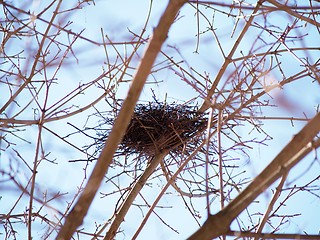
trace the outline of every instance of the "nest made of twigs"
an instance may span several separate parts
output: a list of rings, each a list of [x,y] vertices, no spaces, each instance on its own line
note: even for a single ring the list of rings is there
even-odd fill
[[[183,105],[172,103],[150,102],[146,104],[137,104],[132,118],[120,145],[120,150],[124,153],[128,154],[135,153],[141,153],[150,156],[167,149],[176,153],[181,152],[185,143],[191,140],[193,136],[202,133],[206,126],[207,120],[204,114],[198,114],[196,106]]]

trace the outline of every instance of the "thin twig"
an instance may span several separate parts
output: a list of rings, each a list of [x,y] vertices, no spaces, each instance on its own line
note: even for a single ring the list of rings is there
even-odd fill
[[[210,112],[209,114],[207,130],[206,145],[207,154],[206,155],[205,176],[206,184],[206,198],[207,216],[209,217],[211,213],[210,209],[209,190],[209,164],[210,160],[209,157],[210,139],[212,123],[213,113],[213,108],[210,108]]]
[[[221,133],[223,120],[222,117],[222,111],[223,110],[219,109],[218,119],[217,130],[217,135],[218,153],[218,158],[219,176],[219,183],[220,201],[220,206],[222,210],[224,207],[224,203],[225,199],[224,194],[223,173],[223,167],[222,150]]]
[[[288,170],[290,169],[306,156],[311,151],[320,146],[320,139],[313,143],[313,140],[320,130],[320,113],[319,113],[296,135],[292,139],[275,158],[240,194],[221,211],[218,213],[209,217],[201,228],[192,235],[188,240],[194,240],[199,239],[208,240],[228,233],[231,222],[258,196],[268,187]]]
[[[133,240],[137,238],[142,229],[145,225],[153,210],[155,208],[162,197],[167,190],[172,184],[175,180],[177,177],[186,166],[194,157],[202,147],[204,147],[206,141],[203,141],[187,158],[182,161],[183,162],[181,165],[168,181],[161,191],[156,199],[153,203],[137,230],[132,239]],[[210,138],[217,132],[215,131],[211,133]]]
[[[147,167],[144,172],[137,181],[130,191],[123,203],[120,207],[119,210],[116,211],[114,220],[113,220],[111,225],[105,237],[104,236],[104,240],[110,240],[114,239],[115,236],[120,225],[124,219],[124,218],[136,197],[140,192],[143,187],[151,175],[159,164],[164,158],[168,153],[168,151],[164,151],[164,152],[152,157],[150,164]],[[100,235],[103,230],[107,225],[106,223],[100,231],[99,231],[98,235]]]
[[[268,207],[265,213],[264,214],[262,219],[260,223],[256,232],[259,234],[260,233],[262,233],[263,228],[265,225],[272,210],[275,203],[279,197],[282,190],[284,184],[287,178],[288,174],[288,172],[285,172],[282,177],[280,182],[273,196],[273,197],[268,205]],[[254,238],[257,240],[258,240],[258,238]]]
[[[235,52],[246,33],[251,25],[252,22],[257,12],[260,8],[262,3],[265,0],[259,0],[256,5],[250,17],[246,23],[244,27],[234,44],[228,55],[225,59],[223,64],[220,69],[211,87],[208,92],[207,97],[203,104],[199,110],[199,112],[204,112],[210,106],[208,101],[212,96],[218,85],[222,77],[228,66],[232,61],[232,58]]]

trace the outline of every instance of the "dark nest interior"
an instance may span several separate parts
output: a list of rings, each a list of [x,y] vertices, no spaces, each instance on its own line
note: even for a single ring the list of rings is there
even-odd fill
[[[185,149],[184,146],[189,142],[194,143],[190,145],[197,145],[192,138],[197,135],[201,135],[205,129],[207,124],[207,119],[204,114],[198,114],[196,106],[184,105],[172,103],[171,104],[164,102],[151,102],[144,104],[137,104],[132,118],[129,124],[126,132],[119,147],[120,153],[127,154],[131,154],[136,153],[151,156],[164,150],[169,149],[171,153],[179,154]],[[100,143],[99,145],[100,151],[103,146],[106,139],[111,129],[103,132],[99,131],[98,132]],[[114,121],[114,118],[104,118],[106,124],[107,123],[111,125]]]

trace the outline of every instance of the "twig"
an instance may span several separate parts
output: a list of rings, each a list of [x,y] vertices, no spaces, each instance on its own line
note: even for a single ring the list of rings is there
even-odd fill
[[[255,233],[243,231],[239,232],[240,231],[231,231],[226,235],[230,236],[245,239],[249,239],[254,237],[260,239],[301,239],[305,240],[310,239],[315,240],[319,240],[319,235],[314,235],[310,234],[306,235],[302,234],[275,234],[259,233]]]
[[[149,164],[144,172],[139,179],[135,184],[129,193],[122,205],[121,205],[119,210],[115,212],[115,217],[104,239],[105,240],[110,240],[114,239],[114,235],[115,236],[118,229],[129,209],[131,207],[134,200],[141,190],[151,175],[159,164],[164,158],[168,153],[168,151],[164,151],[164,152],[157,155],[152,158],[150,164]],[[105,224],[103,228],[99,231],[98,235],[100,235],[102,231],[106,226],[108,224]]]
[[[285,172],[274,194],[262,219],[257,230],[257,234],[262,233],[263,228],[265,224],[266,223],[275,203],[279,197],[282,190],[284,184],[287,178],[288,172]],[[255,239],[257,240],[258,238],[256,237]]]
[[[158,196],[150,208],[145,217],[138,228],[135,234],[132,238],[132,240],[136,239],[144,226],[146,223],[151,214],[163,195],[166,191],[172,184],[175,180],[179,174],[186,166],[190,161],[198,152],[204,146],[206,142],[204,140],[186,159],[181,162],[183,162],[176,172],[172,176],[167,182],[166,184],[158,195]],[[217,132],[215,131],[211,133],[210,138]]]
[[[232,58],[243,37],[244,37],[252,22],[257,12],[260,8],[262,3],[265,0],[262,0],[258,1],[250,17],[246,23],[242,31],[238,37],[231,50],[227,57],[225,58],[224,62],[219,71],[211,87],[208,92],[207,97],[203,104],[199,110],[199,112],[204,112],[210,106],[209,102],[208,102],[211,97],[216,89],[222,77],[228,66],[232,61]]]
[[[207,129],[206,146],[207,153],[206,156],[205,172],[206,188],[206,192],[207,216],[209,217],[211,213],[210,210],[209,190],[209,164],[210,160],[209,157],[210,139],[212,123],[213,113],[213,109],[211,106],[209,116]]]
[[[293,16],[303,21],[307,22],[311,24],[319,27],[320,23],[312,19],[299,14],[298,12],[292,10],[291,6],[284,5],[274,0],[266,0],[270,3],[277,7],[277,10],[285,11],[289,16]]]
[[[319,139],[314,143],[312,142],[314,138],[320,130],[320,113],[319,113],[296,135],[292,139],[266,168],[253,180],[249,186],[238,195],[231,203],[218,213],[209,217],[201,228],[192,235],[189,240],[203,239],[203,240],[215,238],[221,235],[224,235],[228,233],[231,222],[259,195],[285,172],[292,168],[296,164],[308,153],[320,145],[320,141]]]
[[[218,120],[217,130],[218,148],[218,158],[219,176],[219,183],[220,201],[220,206],[222,210],[224,207],[224,203],[225,199],[224,194],[223,173],[223,165],[222,154],[222,150],[221,145],[222,147],[221,138],[221,134],[223,119],[222,115],[222,111],[223,110],[219,109]]]

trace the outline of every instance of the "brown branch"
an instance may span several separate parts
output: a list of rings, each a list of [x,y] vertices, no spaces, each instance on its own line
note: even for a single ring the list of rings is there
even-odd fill
[[[289,170],[302,159],[311,151],[320,144],[320,139],[313,143],[313,140],[320,130],[320,113],[319,113],[296,135],[292,139],[266,168],[254,179],[248,187],[244,190],[224,209],[215,215],[209,216],[202,227],[191,236],[189,240],[201,239],[205,240],[215,238],[221,235],[226,235],[229,231],[229,227],[232,221],[267,188],[287,171]]]
[[[218,85],[222,77],[228,66],[232,61],[232,58],[241,41],[245,35],[251,24],[257,12],[260,8],[263,1],[264,0],[261,0],[257,2],[256,6],[247,22],[242,31],[238,37],[231,50],[227,57],[225,58],[224,62],[219,71],[211,87],[208,92],[207,97],[199,110],[199,112],[203,112],[208,109],[210,105],[209,100],[214,93],[214,92]]]
[[[239,238],[248,239],[255,237],[261,239],[301,239],[305,240],[310,239],[317,240],[319,239],[319,235],[313,235],[307,234],[309,235],[299,234],[272,234],[260,233],[244,232],[232,231],[227,234],[227,235]]]
[[[189,3],[194,3],[203,5],[218,6],[228,8],[246,10],[252,10],[254,9],[254,5],[235,4],[233,3],[231,4],[225,3],[221,1],[220,2],[216,1],[204,1],[194,0],[190,0]],[[291,4],[293,5],[284,5],[291,9],[298,10],[309,10],[310,8],[311,7],[306,5],[304,6],[299,6],[295,5]],[[263,6],[262,5],[261,10],[266,11],[274,11],[279,9],[276,7],[267,6]],[[316,6],[314,6],[315,11],[316,10],[320,9],[320,7]]]
[[[203,141],[187,158],[183,159],[182,163],[181,165],[167,182],[165,186],[164,186],[156,199],[151,206],[137,230],[133,237],[132,238],[133,240],[137,238],[142,229],[143,228],[154,209],[157,205],[160,200],[169,187],[170,185],[171,187],[173,183],[177,177],[190,161],[205,144],[207,142]],[[215,133],[217,131],[213,131],[215,132],[212,132],[210,137],[212,137]]]
[[[168,149],[165,152],[158,154],[152,158],[150,163],[147,167],[143,174],[140,176],[139,180],[138,180],[130,191],[128,195],[118,211],[116,211],[114,220],[113,221],[104,239],[105,240],[110,240],[114,239],[115,236],[118,229],[134,200],[141,190],[149,178],[156,168],[166,155],[168,153]]]
[[[274,0],[267,0],[268,2],[272,4],[278,8],[278,10],[284,11],[291,16],[293,16],[301,20],[309,23],[318,27],[320,26],[320,23],[316,21],[302,15],[301,15],[293,10],[291,6],[285,5],[282,4]]]
[[[0,110],[0,113],[4,112],[10,104],[16,100],[18,95],[25,89],[28,84],[30,84],[36,72],[36,68],[38,63],[39,63],[41,54],[42,54],[43,47],[48,37],[49,39],[49,32],[52,27],[53,27],[53,23],[57,15],[56,13],[57,13],[59,9],[62,2],[62,0],[60,0],[57,5],[53,14],[43,35],[43,37],[40,42],[39,45],[37,53],[34,58],[35,59],[31,68],[29,77],[24,77],[21,73],[21,78],[25,81],[3,106]]]
[[[166,39],[170,27],[173,23],[177,13],[186,1],[184,0],[171,0],[168,5],[157,26],[149,43],[134,78],[131,86],[110,134],[96,164],[85,188],[76,204],[67,217],[65,222],[58,234],[57,239],[65,240],[71,238],[77,227],[81,225],[86,214],[100,186],[101,182],[109,167],[112,161],[113,156],[121,140],[124,135],[137,101],[155,60],[160,50],[162,45]]]
[[[265,213],[264,214],[262,219],[258,227],[257,232],[258,233],[262,233],[262,231],[269,218],[269,216],[276,202],[280,196],[281,192],[288,175],[288,172],[285,172],[281,179],[281,180],[271,200]],[[255,240],[259,239],[257,238],[255,238]]]
[[[219,171],[218,169],[219,179],[219,183],[220,201],[220,205],[221,209],[223,209],[225,205],[224,206],[225,198],[224,193],[223,174],[223,167],[222,148],[221,132],[222,124],[222,119],[223,119],[222,115],[222,111],[223,110],[219,109],[218,117],[217,132],[218,158],[218,165]]]

